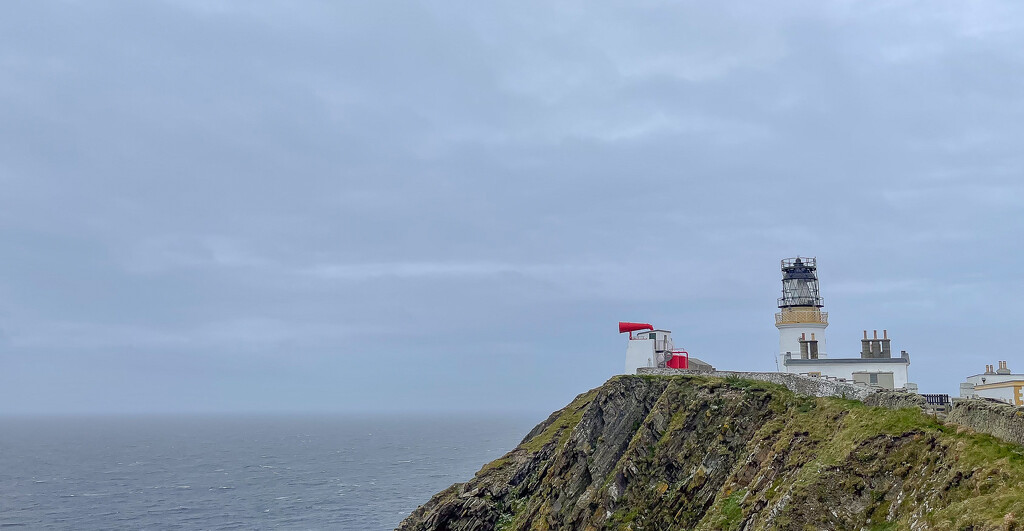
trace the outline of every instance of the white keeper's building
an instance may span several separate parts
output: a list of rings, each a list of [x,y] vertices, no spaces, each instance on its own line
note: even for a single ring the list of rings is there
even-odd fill
[[[960,398],[986,398],[993,399],[1019,406],[1024,405],[1024,374],[1013,374],[1008,367],[1006,361],[998,361],[998,369],[991,365],[986,365],[985,372],[966,377],[966,382],[960,383]]]

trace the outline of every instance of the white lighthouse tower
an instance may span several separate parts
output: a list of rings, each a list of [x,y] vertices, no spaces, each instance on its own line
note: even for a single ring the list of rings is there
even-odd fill
[[[782,297],[778,299],[779,312],[775,314],[776,327],[780,330],[780,346],[778,362],[781,370],[785,372],[787,353],[791,359],[826,359],[825,330],[828,325],[828,314],[822,310],[823,300],[820,295],[815,258],[796,258],[785,258],[781,262],[782,278]]]

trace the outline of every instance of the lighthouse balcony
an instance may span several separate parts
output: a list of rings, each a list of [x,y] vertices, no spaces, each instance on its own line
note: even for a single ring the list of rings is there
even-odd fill
[[[811,323],[828,324],[828,313],[820,310],[819,308],[809,307],[804,307],[800,308],[787,308],[782,311],[775,314],[776,325],[792,324]]]

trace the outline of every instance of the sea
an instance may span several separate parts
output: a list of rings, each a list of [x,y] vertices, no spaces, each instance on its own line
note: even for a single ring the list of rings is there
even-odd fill
[[[482,465],[510,451],[541,418],[530,416],[265,416],[13,418],[0,420],[0,529],[294,529],[389,530],[430,497],[454,483],[469,480]]]

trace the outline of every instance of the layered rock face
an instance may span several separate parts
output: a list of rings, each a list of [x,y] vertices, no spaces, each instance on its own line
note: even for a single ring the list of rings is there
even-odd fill
[[[1018,514],[1024,519],[1024,448],[931,419],[915,408],[893,410],[835,398],[802,397],[772,383],[692,376],[619,376],[578,398],[533,429],[516,449],[482,468],[471,481],[441,491],[399,525],[404,530],[694,529],[1016,529]]]

